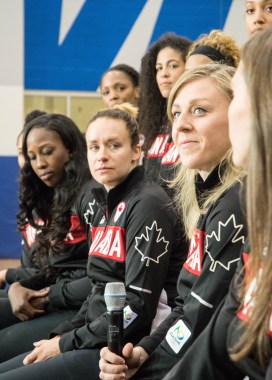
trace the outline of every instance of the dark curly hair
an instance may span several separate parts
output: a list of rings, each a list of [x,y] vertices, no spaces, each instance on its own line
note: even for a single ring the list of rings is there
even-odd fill
[[[86,144],[83,135],[71,119],[63,115],[57,114],[44,114],[29,122],[25,127],[23,133],[23,152],[25,160],[25,164],[22,170],[20,181],[19,200],[19,205],[20,209],[17,216],[18,230],[23,232],[26,227],[26,221],[37,230],[36,239],[36,248],[34,258],[35,264],[49,277],[54,275],[51,268],[47,265],[49,249],[57,253],[60,251],[60,246],[52,242],[60,242],[64,240],[71,227],[70,217],[71,209],[74,205],[77,193],[82,185],[90,176],[87,161]],[[31,130],[37,128],[43,128],[50,131],[53,131],[59,135],[64,145],[69,151],[70,155],[70,159],[64,166],[64,173],[63,180],[54,188],[47,187],[37,176],[33,170],[27,152],[27,138]],[[37,218],[43,220],[43,226],[36,222]]]
[[[139,112],[138,119],[141,133],[145,136],[145,150],[148,150],[155,137],[159,132],[163,132],[167,127],[168,122],[167,121],[166,109],[167,101],[161,94],[158,87],[156,79],[156,62],[158,53],[164,48],[169,47],[180,52],[184,61],[185,61],[188,50],[190,47],[192,42],[187,38],[179,36],[174,33],[166,33],[159,38],[149,49],[142,59],[140,78],[140,95],[138,104],[139,106]]]

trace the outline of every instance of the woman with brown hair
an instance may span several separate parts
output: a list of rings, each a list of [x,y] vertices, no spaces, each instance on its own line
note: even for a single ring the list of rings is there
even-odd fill
[[[243,173],[235,168],[231,161],[230,141],[228,135],[228,109],[232,96],[230,82],[235,70],[231,67],[219,64],[211,64],[186,71],[176,83],[171,91],[168,102],[168,115],[173,124],[172,136],[180,155],[181,165],[173,184],[176,189],[176,204],[184,223],[187,238],[191,240],[187,258],[180,273],[177,286],[178,294],[173,311],[150,336],[146,336],[135,346],[128,344],[123,348],[123,358],[114,354],[106,347],[101,350],[100,370],[100,378],[104,380],[111,378],[117,380],[133,378],[138,379],[161,379],[178,361],[186,352],[191,350],[191,345],[208,323],[228,291],[229,285],[236,268],[245,234],[244,217],[239,200],[240,187]]]

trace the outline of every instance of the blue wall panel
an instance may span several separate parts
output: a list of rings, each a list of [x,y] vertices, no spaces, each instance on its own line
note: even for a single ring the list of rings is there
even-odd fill
[[[0,194],[1,205],[0,206],[1,211],[0,234],[0,258],[16,258],[20,257],[21,251],[21,241],[20,234],[16,232],[16,215],[18,211],[18,175],[19,169],[16,157],[0,157],[0,171],[1,175]]]
[[[58,40],[61,15],[61,0],[50,0],[36,2],[32,0],[25,0],[25,89],[65,90],[96,91],[101,75],[111,64],[134,23],[145,5],[145,0],[87,0],[64,41],[62,45],[58,46]],[[212,29],[222,29],[232,0],[211,0],[207,2],[200,0],[194,0],[193,2],[177,0],[164,0],[151,40],[151,43],[162,34],[168,31],[172,31],[195,40],[201,33],[207,33]]]

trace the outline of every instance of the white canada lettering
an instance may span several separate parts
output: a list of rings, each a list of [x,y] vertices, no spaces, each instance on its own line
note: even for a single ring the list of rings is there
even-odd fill
[[[169,134],[165,134],[167,135],[158,135],[152,145],[148,152],[148,157],[159,157],[163,156],[165,152],[166,146],[168,140]]]
[[[33,247],[31,246],[35,243],[37,230],[32,226],[29,224],[26,225],[26,229],[23,233],[24,236],[26,240],[29,247]],[[38,219],[34,222],[38,225],[42,225],[44,224],[42,220],[40,219]]]
[[[92,227],[92,233],[93,243],[92,243],[89,251],[89,255],[93,255],[103,257],[114,260],[122,262],[126,261],[125,260],[125,252],[126,254],[125,247],[126,247],[125,240],[125,230],[117,226],[109,226],[105,227]]]
[[[174,143],[171,143],[171,144],[166,154],[163,156],[161,164],[164,165],[170,165],[176,163],[179,157],[179,154]]]
[[[93,226],[92,231],[93,241],[90,248],[90,251],[95,251],[95,248],[98,243],[100,239],[103,234],[103,230],[98,230],[96,234],[94,236],[93,232],[95,229]]]
[[[69,241],[73,241],[74,239],[74,238],[71,232],[69,232],[66,237],[64,241],[66,242]]]
[[[108,253],[112,237],[112,230],[109,230],[106,235],[102,240],[101,239],[98,245],[96,246],[94,251],[99,252],[106,255]]]
[[[30,248],[33,244],[34,244],[36,236],[36,229],[33,227],[29,225],[28,225],[25,232],[25,237]]]
[[[109,256],[113,256],[115,252],[116,253],[116,257],[120,258],[121,256],[121,246],[120,241],[121,243],[120,235],[120,231],[117,230],[109,253]]]
[[[204,251],[204,238],[205,234],[204,231],[201,231],[197,229],[194,232],[190,245],[187,259],[185,263],[184,264],[184,268],[185,268],[190,272],[198,276],[200,276],[202,269],[202,262]]]

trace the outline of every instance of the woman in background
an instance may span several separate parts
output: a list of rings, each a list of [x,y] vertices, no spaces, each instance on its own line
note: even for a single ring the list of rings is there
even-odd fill
[[[173,177],[174,169],[173,165],[178,161],[178,153],[173,142],[171,135],[171,125],[168,120],[166,113],[167,98],[173,86],[185,69],[185,59],[191,43],[187,38],[181,37],[173,33],[168,33],[163,35],[150,47],[148,51],[142,59],[140,82],[139,115],[138,117],[140,129],[145,138],[145,142],[143,147],[145,151],[145,166],[147,178],[155,181],[161,185],[165,190],[169,191],[167,181]]]
[[[249,1],[245,0],[245,19],[246,27],[249,38],[251,38],[259,32],[268,28],[272,28],[272,13],[271,9],[272,5],[270,0],[269,1],[265,0],[251,0]]]
[[[137,105],[138,101],[139,93],[139,73],[132,67],[126,64],[120,64],[110,67],[102,76],[100,82],[100,91],[104,102],[107,107],[111,107],[116,104],[119,104],[127,102],[132,104]]]
[[[213,30],[207,35],[203,35],[195,42],[191,46],[187,55],[186,60],[186,69],[190,69],[203,64],[207,64],[215,62],[226,64],[233,67],[237,68],[240,58],[240,49],[236,41],[230,36],[226,34],[220,30]]]

